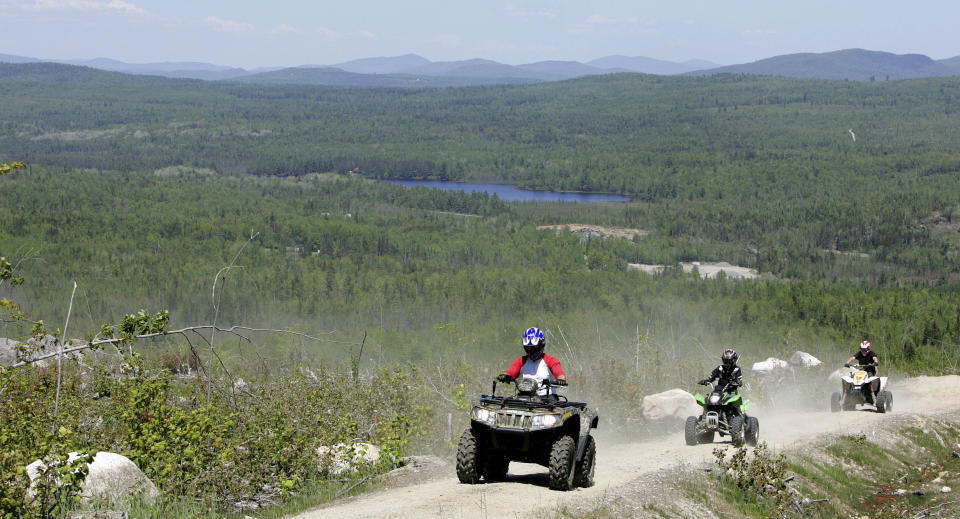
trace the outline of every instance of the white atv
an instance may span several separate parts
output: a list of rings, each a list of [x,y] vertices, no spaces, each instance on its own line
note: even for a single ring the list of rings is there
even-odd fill
[[[887,377],[879,377],[866,371],[866,367],[875,367],[874,363],[866,365],[844,365],[851,370],[846,374],[841,376],[842,386],[842,392],[835,392],[831,395],[830,404],[832,412],[855,410],[857,405],[870,405],[875,406],[877,412],[882,413],[892,410],[893,397],[891,392],[886,389]]]

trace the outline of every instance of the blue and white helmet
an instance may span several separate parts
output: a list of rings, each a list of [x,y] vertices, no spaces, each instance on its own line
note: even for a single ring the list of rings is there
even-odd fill
[[[522,344],[525,350],[529,354],[533,354],[542,351],[545,345],[545,335],[542,330],[536,327],[531,327],[526,330],[522,336]]]

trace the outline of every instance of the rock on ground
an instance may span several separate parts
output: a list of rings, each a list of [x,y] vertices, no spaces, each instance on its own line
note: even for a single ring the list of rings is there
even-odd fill
[[[822,364],[822,361],[810,354],[802,351],[795,351],[788,361],[789,365],[801,367],[814,367]]]
[[[768,373],[778,369],[786,368],[790,365],[786,361],[772,357],[770,357],[763,361],[754,363],[752,366],[751,370],[756,373]]]
[[[644,397],[641,406],[641,410],[644,417],[651,420],[661,420],[670,417],[675,418],[684,419],[689,415],[695,415],[700,413],[699,406],[692,394],[684,390],[678,388]]]
[[[335,476],[358,471],[362,465],[371,465],[380,460],[380,447],[368,443],[359,442],[350,444],[339,443],[331,447],[327,446],[317,447],[318,469],[321,473]]]
[[[117,502],[134,495],[142,495],[149,500],[153,500],[160,495],[159,490],[131,460],[119,454],[108,452],[97,452],[88,467],[90,471],[81,487],[81,497],[104,499]],[[32,481],[36,479],[45,465],[41,460],[37,460],[26,467],[27,473]],[[69,454],[69,461],[74,461],[79,455],[74,452]]]

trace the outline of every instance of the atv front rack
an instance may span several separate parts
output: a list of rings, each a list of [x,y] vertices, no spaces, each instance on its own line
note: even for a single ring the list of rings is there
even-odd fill
[[[537,400],[532,400],[525,398],[502,396],[481,395],[480,399],[480,403],[486,405],[490,404],[494,405],[498,405],[502,408],[505,407],[529,409],[529,410],[547,408],[561,408],[574,407],[582,410],[587,408],[587,403],[581,402],[575,402],[564,400],[559,400],[552,402]]]

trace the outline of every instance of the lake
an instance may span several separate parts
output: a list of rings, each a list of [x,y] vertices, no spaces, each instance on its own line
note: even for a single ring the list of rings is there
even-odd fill
[[[425,187],[434,189],[455,190],[467,192],[485,192],[490,195],[496,194],[499,199],[506,201],[570,202],[629,202],[629,197],[611,194],[540,191],[520,189],[512,185],[503,184],[469,183],[447,181],[425,180],[383,180],[389,183],[410,187]]]

